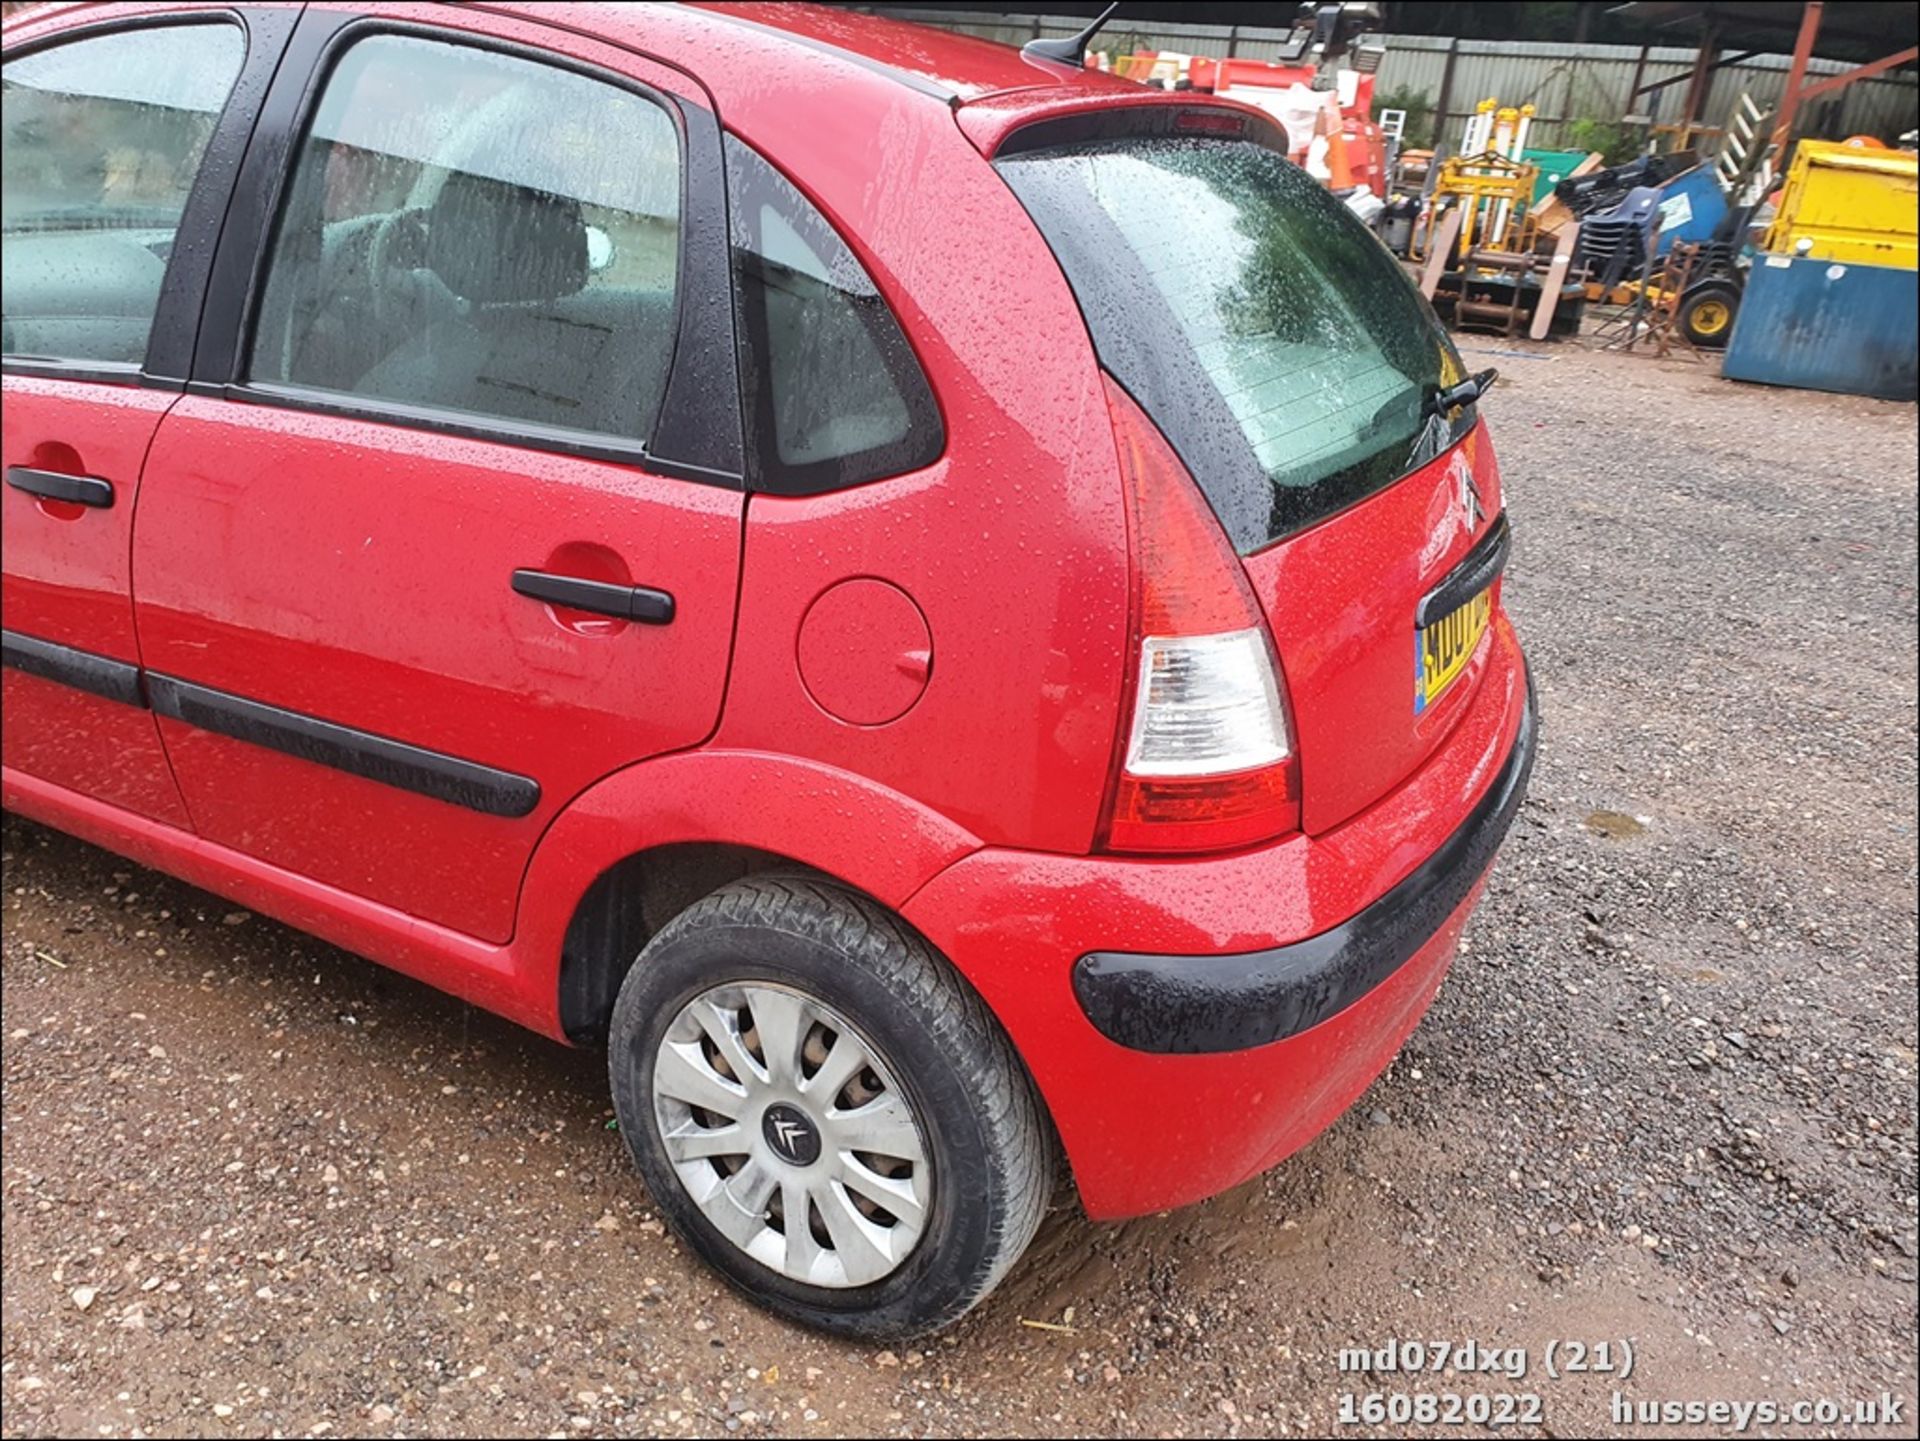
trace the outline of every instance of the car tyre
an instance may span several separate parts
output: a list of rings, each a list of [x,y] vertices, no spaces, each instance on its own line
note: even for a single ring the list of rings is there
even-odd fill
[[[819,879],[768,874],[732,882],[679,913],[650,940],[622,983],[609,1027],[609,1072],[618,1125],[656,1203],[677,1234],[734,1286],[781,1316],[827,1332],[867,1339],[903,1338],[949,1325],[986,1296],[1027,1248],[1052,1190],[1052,1134],[1022,1063],[982,1001],[928,944],[878,904]],[[836,1128],[885,1111],[897,1123],[903,1108],[913,1123],[893,1150],[921,1157],[903,1163],[839,1148]],[[830,1098],[792,1088],[839,1083],[842,1038],[850,1037],[873,1062]],[[776,1148],[811,1123],[816,1131],[804,1166]],[[781,1089],[782,1053],[795,1054],[794,1031],[805,1030],[794,1072],[814,1071]],[[877,1183],[850,1158],[904,1175]],[[882,1276],[867,1274],[888,1263],[885,1247],[898,1243],[902,1254]],[[746,1156],[688,1155],[728,1146],[747,1147]],[[716,1074],[729,1088],[706,1108]],[[789,1214],[803,1210],[805,1231],[790,1230]],[[843,1213],[857,1202],[869,1224]]]

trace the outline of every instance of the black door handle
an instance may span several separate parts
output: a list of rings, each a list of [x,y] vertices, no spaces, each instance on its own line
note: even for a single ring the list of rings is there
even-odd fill
[[[28,493],[45,498],[73,502],[96,508],[109,508],[113,505],[114,493],[111,483],[94,477],[76,476],[25,467],[8,467],[5,472],[6,484]]]
[[[528,569],[516,569],[512,575],[512,589],[518,594],[559,606],[657,625],[669,624],[675,617],[675,601],[671,594],[657,589],[587,580]]]

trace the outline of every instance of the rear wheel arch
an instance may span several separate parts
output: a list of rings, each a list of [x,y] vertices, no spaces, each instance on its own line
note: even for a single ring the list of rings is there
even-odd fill
[[[981,845],[979,838],[924,805],[861,776],[812,761],[764,752],[720,749],[676,753],[628,766],[577,795],[556,817],[536,848],[522,882],[511,961],[519,998],[545,1034],[576,1041],[597,1035],[614,989],[650,932],[648,908],[655,927],[728,880],[775,867],[806,869],[897,911],[927,880]],[[570,962],[569,955],[618,968],[611,982]]]
[[[864,896],[864,892],[789,856],[749,846],[700,842],[667,844],[636,852],[610,864],[591,884],[575,906],[562,943],[558,974],[558,1011],[565,1038],[579,1045],[602,1042],[621,984],[649,940],[677,916],[724,885],[751,875],[781,874],[799,877]]]

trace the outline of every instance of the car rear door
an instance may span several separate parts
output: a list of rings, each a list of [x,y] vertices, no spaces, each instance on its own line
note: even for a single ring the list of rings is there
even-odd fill
[[[427,5],[384,5],[366,18],[315,9],[304,16],[250,147],[218,255],[193,385],[157,431],[133,547],[137,610],[153,703],[183,792],[207,838],[344,891],[491,941],[509,937],[523,868],[545,824],[589,783],[633,761],[702,741],[719,717],[735,611],[744,499],[718,130],[699,87],[669,68],[540,25]]]
[[[4,407],[0,407],[0,568],[4,615],[4,763],[8,768],[174,826],[190,825],[139,684],[129,562],[141,468],[158,424],[186,379],[210,247],[261,94],[294,20],[292,9],[255,8],[209,13],[129,5],[110,23],[11,26],[5,58],[3,252]]]

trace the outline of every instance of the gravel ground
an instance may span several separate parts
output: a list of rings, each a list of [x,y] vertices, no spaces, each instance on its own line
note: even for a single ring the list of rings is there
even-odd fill
[[[13,817],[5,825],[4,1429],[8,1435],[223,1434],[1328,1434],[1344,1393],[1537,1392],[1543,1417],[1516,1434],[1616,1433],[1609,1395],[1644,1400],[1896,1397],[1914,1423],[1916,1330],[1916,433],[1913,407],[1739,386],[1683,362],[1469,342],[1508,376],[1490,404],[1519,545],[1507,595],[1531,648],[1545,719],[1535,784],[1448,986],[1394,1068],[1327,1135],[1267,1176],[1206,1205],[1122,1226],[1094,1227],[1063,1205],[1001,1293],[946,1337],[893,1352],[828,1342],[771,1321],[721,1288],[664,1234],[608,1125],[600,1057],[564,1050],[209,896]],[[1528,1375],[1341,1375],[1338,1351],[1399,1335],[1528,1348]],[[1632,1341],[1633,1375],[1546,1375],[1549,1341]]]

